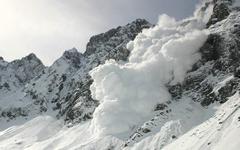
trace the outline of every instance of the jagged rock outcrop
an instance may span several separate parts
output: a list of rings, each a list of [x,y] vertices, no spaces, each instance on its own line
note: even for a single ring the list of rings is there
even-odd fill
[[[195,101],[200,102],[203,106],[207,106],[217,101],[222,103],[226,101],[228,97],[234,94],[239,88],[238,82],[237,71],[240,65],[240,50],[240,38],[239,34],[240,28],[240,14],[236,7],[233,7],[233,1],[231,0],[224,1],[220,0],[214,0],[213,2],[214,4],[213,13],[207,25],[208,30],[209,29],[210,33],[207,40],[199,51],[202,56],[201,60],[196,63],[191,70],[187,75],[182,85],[175,85],[170,87],[169,90],[173,97],[175,99],[181,98],[183,96],[189,96]],[[225,81],[224,85],[218,89],[214,89],[221,81]],[[235,75],[231,80],[227,80],[231,75]],[[177,90],[181,88],[181,91]],[[176,92],[171,92],[172,91],[178,91]]]
[[[203,106],[206,106],[216,101],[225,102],[227,97],[231,96],[235,93],[239,86],[235,75],[235,78],[234,76],[235,84],[233,89],[233,85],[229,87],[228,83],[229,84],[234,84],[228,81],[223,87],[219,89],[218,94],[214,93],[213,89],[216,85],[217,81],[222,81],[235,73],[240,64],[239,56],[240,42],[239,35],[238,31],[240,30],[238,24],[240,24],[239,19],[240,16],[238,12],[232,12],[227,19],[212,26],[209,29],[211,32],[207,41],[203,46],[200,51],[202,54],[202,60],[197,63],[198,66],[196,70],[188,74],[188,75],[183,86],[187,91],[190,90],[190,91],[186,93],[194,93],[200,95],[193,99],[197,100],[195,101],[200,101]],[[226,87],[229,89],[229,93],[223,92]],[[215,83],[211,80],[216,80]]]
[[[206,27],[210,32],[207,40],[199,50],[201,54],[201,59],[193,65],[192,69],[187,74],[182,84],[179,83],[175,85],[167,85],[169,92],[172,97],[172,101],[157,105],[155,109],[156,115],[151,119],[135,130],[135,131],[126,142],[124,146],[128,146],[141,140],[145,137],[150,136],[152,132],[156,130],[170,118],[173,117],[172,108],[171,110],[172,104],[183,100],[189,98],[195,102],[200,104],[205,108],[214,103],[225,103],[232,96],[240,90],[240,80],[239,76],[240,72],[240,33],[239,35],[240,27],[240,12],[237,6],[233,6],[234,1],[230,0],[225,1],[223,0],[214,0],[206,3],[206,7],[213,3],[214,6],[212,15]]]
[[[15,90],[22,94],[16,98],[12,98],[13,101],[19,101],[21,98],[28,102],[21,103],[21,106],[11,106],[8,110],[17,110],[8,115],[4,115],[8,112],[4,108],[2,117],[12,119],[18,116],[14,112],[18,112],[19,116],[30,116],[38,114],[45,113],[52,115],[56,115],[58,118],[62,118],[69,124],[75,123],[87,120],[92,118],[92,115],[95,109],[98,105],[98,101],[92,99],[90,89],[90,85],[92,84],[92,80],[88,73],[95,67],[110,59],[114,59],[118,61],[126,61],[130,52],[126,48],[127,43],[135,38],[137,34],[141,32],[144,28],[148,28],[152,25],[143,19],[138,19],[124,26],[120,26],[107,32],[92,37],[87,45],[86,51],[82,55],[75,47],[63,53],[62,57],[55,61],[51,66],[46,68],[41,65],[41,61],[37,59],[35,55],[31,54],[21,60],[14,61],[9,64],[5,64],[4,60],[1,60],[0,67],[4,70],[7,66],[11,66],[12,70],[17,70],[14,76],[22,87]],[[3,83],[2,86],[6,89],[11,88],[12,84]],[[11,76],[8,80],[12,80]]]
[[[233,0],[213,0],[212,2],[214,6],[213,8],[213,12],[209,21],[207,24],[207,28],[208,27],[214,24],[227,18],[231,11],[231,9],[229,7],[233,4]]]
[[[9,62],[4,61],[3,58],[0,61],[0,96],[1,94],[0,103],[0,118],[3,117],[9,119],[13,119],[20,116],[27,116],[28,112],[27,106],[21,105],[25,103],[25,102],[22,98],[24,94],[22,90],[25,85],[35,78],[36,78],[44,72],[45,67],[40,60],[40,59],[37,58],[35,54],[30,54],[27,56],[22,58],[22,59]]]
[[[169,144],[173,143],[188,133],[190,138],[193,138],[193,143],[201,140],[201,143],[210,150],[212,145],[218,142],[219,136],[226,133],[231,130],[223,130],[228,126],[234,124],[234,129],[239,128],[239,120],[240,61],[240,15],[239,8],[234,5],[234,0],[205,0],[207,1],[201,10],[203,13],[211,5],[213,5],[213,12],[206,26],[209,33],[208,37],[206,41],[199,50],[201,57],[187,73],[183,82],[174,84],[170,82],[165,85],[171,96],[168,100],[156,105],[151,111],[150,117],[144,118],[138,123],[134,124],[126,133],[120,133],[110,136],[106,135],[100,136],[100,145],[97,137],[90,135],[84,136],[85,132],[78,133],[79,137],[62,146],[78,148],[79,141],[83,138],[81,146],[89,148],[99,144],[100,149],[104,147],[111,149],[137,149],[160,149],[164,148]],[[9,120],[21,117],[26,118],[44,113],[64,120],[68,126],[92,119],[94,110],[99,105],[99,101],[94,100],[91,96],[90,86],[93,82],[88,73],[95,67],[102,64],[107,60],[112,59],[119,61],[127,61],[130,52],[126,49],[126,44],[145,28],[152,26],[145,20],[139,19],[129,24],[109,31],[91,38],[83,55],[74,48],[64,52],[62,57],[55,61],[53,65],[47,68],[43,67],[34,55],[30,55],[19,62],[13,63],[11,68],[16,68],[20,74],[11,74],[3,77],[8,79],[9,83],[1,83],[0,91],[1,97],[0,105],[5,107],[0,109],[0,122],[2,118]],[[49,133],[52,136],[37,142],[42,142],[48,146],[53,146],[52,143],[58,142],[72,136],[71,132],[84,130],[92,126],[95,122],[93,121],[69,130],[64,129]],[[4,61],[0,56],[0,68],[6,72],[9,63]],[[195,20],[191,18],[180,22],[180,26],[187,26]],[[177,146],[187,145],[192,142],[184,139]],[[16,85],[9,80],[17,81],[16,87],[14,91],[11,89]],[[21,70],[30,69],[25,74],[21,74]],[[28,68],[23,67],[31,61],[31,66]],[[128,123],[135,122],[131,117]],[[211,134],[215,134],[215,137],[211,137]],[[132,113],[127,111],[126,115]],[[70,132],[70,136],[65,135]],[[2,94],[8,91],[6,95]],[[58,133],[64,130],[64,133]],[[57,139],[55,137],[57,131]]]
[[[92,118],[92,115],[95,109],[98,105],[98,101],[92,99],[91,95],[90,86],[92,84],[92,80],[88,73],[90,70],[99,65],[105,63],[106,60],[113,59],[117,61],[127,61],[130,52],[126,47],[127,43],[135,38],[143,29],[148,28],[152,26],[150,23],[143,19],[138,19],[130,23],[125,26],[121,26],[111,30],[105,33],[97,35],[92,37],[87,45],[86,51],[83,55],[85,56],[86,60],[86,66],[84,70],[80,70],[77,74],[83,74],[84,71],[86,73],[79,78],[78,83],[77,89],[72,96],[69,97],[70,101],[68,102],[67,107],[63,111],[66,116],[66,120],[69,122],[77,122],[88,119]]]
[[[45,69],[45,67],[40,60],[40,59],[37,58],[35,54],[29,54],[29,55],[19,60],[15,60],[11,62],[7,62],[3,60],[3,57],[0,61],[0,87],[6,88],[10,90],[12,88],[14,89],[20,87],[24,85],[37,76]]]

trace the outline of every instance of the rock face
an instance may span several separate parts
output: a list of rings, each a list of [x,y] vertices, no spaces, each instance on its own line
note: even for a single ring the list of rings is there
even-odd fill
[[[74,48],[64,52],[63,56],[57,60],[49,67],[45,67],[37,57],[33,54],[18,60],[8,63],[0,56],[0,121],[5,120],[9,121],[19,117],[30,118],[43,113],[64,119],[65,123],[70,126],[91,119],[95,108],[99,105],[98,101],[94,100],[91,96],[90,86],[93,82],[89,74],[92,69],[110,59],[114,59],[118,61],[127,61],[130,52],[126,47],[127,43],[132,40],[145,28],[153,26],[145,20],[141,19],[137,20],[125,26],[121,26],[101,34],[92,37],[87,45],[86,51],[82,54]],[[172,97],[172,100],[158,105],[154,108],[153,117],[141,125],[134,127],[130,137],[125,139],[123,147],[128,147],[150,135],[155,133],[159,134],[159,138],[163,138],[160,148],[164,147],[167,142],[164,141],[174,140],[181,136],[182,132],[187,132],[181,130],[183,125],[188,126],[184,129],[189,130],[200,123],[198,119],[195,123],[191,123],[187,122],[203,116],[199,113],[209,107],[214,103],[223,104],[240,89],[240,15],[239,8],[234,6],[234,0],[208,0],[202,10],[206,10],[209,5],[213,5],[213,12],[206,26],[209,33],[208,39],[199,50],[202,56],[200,60],[193,65],[192,69],[188,71],[183,83],[171,84],[166,85]],[[193,110],[200,106],[201,111]],[[186,99],[194,100],[189,103]],[[167,133],[166,135],[161,133]]]
[[[209,108],[212,103],[222,104],[228,101],[228,99],[240,90],[240,77],[239,79],[240,71],[240,31],[240,15],[239,8],[234,6],[234,1],[230,0],[216,0],[205,3],[208,7],[211,3],[214,5],[212,14],[209,21],[206,26],[210,33],[207,40],[199,50],[202,56],[200,60],[193,65],[192,69],[187,74],[182,84],[179,83],[174,85],[167,85],[169,92],[172,97],[172,101],[162,104],[157,105],[155,109],[156,115],[151,119],[135,130],[135,131],[126,142],[124,146],[130,146],[140,141],[146,137],[151,136],[152,133],[163,128],[165,123],[169,120],[180,119],[181,117],[176,117],[178,112],[172,112],[174,107],[174,103],[183,101],[189,98],[198,104],[198,103],[205,108]]]
[[[1,92],[3,93],[13,87],[17,88],[14,92],[19,94],[15,97],[11,97],[11,101],[20,101],[21,103],[19,106],[15,105],[7,106],[1,111],[2,113],[2,118],[11,119],[19,116],[30,117],[41,113],[45,113],[56,116],[59,118],[63,118],[67,123],[72,124],[87,120],[92,118],[92,114],[99,103],[91,98],[90,86],[92,81],[88,73],[92,69],[110,59],[114,59],[118,61],[126,61],[130,52],[126,48],[127,43],[135,38],[137,34],[141,32],[144,28],[148,28],[152,25],[143,19],[138,19],[124,26],[120,26],[107,32],[92,37],[87,45],[85,53],[83,54],[79,52],[74,48],[64,52],[63,56],[57,60],[49,67],[44,67],[39,59],[38,60],[34,54],[31,54],[23,59],[14,61],[10,63],[5,62],[2,58],[0,61],[0,69],[5,71],[0,71],[1,76],[0,81]],[[3,103],[7,99],[11,92],[6,95],[1,94]]]
[[[45,67],[39,59],[33,54],[29,54],[29,55],[19,60],[16,60],[9,63],[3,60],[3,59],[1,56],[0,63],[0,87],[1,87],[6,90],[7,89],[9,90],[17,88],[22,86],[29,82],[31,80],[42,72],[45,68]]]
[[[33,54],[29,54],[29,55],[19,60],[16,60],[11,62],[7,62],[3,60],[3,57],[0,61],[0,97],[1,95],[0,102],[0,118],[3,117],[9,119],[13,119],[20,116],[26,116],[28,111],[25,107],[18,103],[18,101],[22,101],[21,103],[26,103],[21,100],[21,97],[23,94],[22,90],[25,85],[35,78],[36,78],[44,72],[45,67],[39,59]]]
[[[223,17],[227,19],[218,22],[209,27],[210,34],[207,41],[202,47],[200,51],[202,55],[202,59],[193,66],[193,71],[189,72],[182,87],[183,91],[182,92],[183,95],[192,95],[192,97],[195,101],[199,101],[203,106],[207,106],[212,103],[218,101],[222,103],[226,101],[228,97],[233,95],[239,88],[238,82],[239,80],[237,76],[238,68],[240,64],[239,56],[240,42],[239,34],[240,26],[239,28],[240,20],[240,15],[238,11],[232,11],[230,14],[230,8],[227,7],[230,2],[225,5],[221,3],[222,7],[226,7],[229,15]],[[221,85],[216,85],[222,81],[227,81],[223,86],[216,91],[215,87]],[[214,11],[212,16],[217,16],[222,14],[222,10],[220,14],[216,11]],[[227,80],[230,76],[234,76],[231,80]]]
[[[207,27],[208,27],[214,24],[227,18],[231,11],[232,10],[228,7],[231,6],[233,4],[233,0],[213,0],[212,2],[214,6],[213,11],[213,13],[208,23],[207,22]]]
[[[178,84],[169,87],[169,91],[172,95],[173,99],[179,99],[185,96],[189,96],[195,101],[200,102],[203,106],[207,106],[217,101],[221,103],[227,102],[227,97],[232,96],[240,88],[238,83],[239,79],[238,75],[240,63],[240,58],[239,60],[240,52],[239,53],[240,46],[240,38],[239,34],[240,28],[240,14],[236,7],[233,7],[233,0],[222,1],[224,0],[215,0],[211,2],[214,3],[213,12],[209,21],[207,24],[207,27],[210,32],[207,40],[199,51],[202,56],[201,60],[197,62],[189,72],[186,77],[182,85]],[[213,89],[217,86],[222,86],[217,89]],[[217,85],[221,82],[225,82],[221,85]]]
[[[148,28],[152,25],[145,20],[141,19],[137,19],[131,23],[121,27],[121,26],[111,30],[105,33],[97,35],[92,37],[87,45],[87,48],[84,54],[83,54],[86,59],[86,63],[85,67],[78,71],[77,74],[81,76],[77,78],[77,82],[75,94],[68,98],[71,100],[68,103],[66,108],[62,110],[61,115],[66,115],[66,121],[74,123],[84,120],[90,119],[92,118],[92,114],[98,105],[98,101],[93,100],[91,96],[90,87],[92,80],[88,73],[91,70],[95,67],[101,64],[105,63],[106,60],[113,59],[119,61],[127,61],[130,52],[126,47],[127,43],[135,38],[143,29]]]

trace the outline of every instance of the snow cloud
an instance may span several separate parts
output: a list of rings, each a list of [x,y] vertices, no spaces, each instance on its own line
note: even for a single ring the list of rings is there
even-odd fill
[[[92,97],[100,101],[100,105],[95,110],[91,126],[95,133],[102,135],[107,134],[114,135],[126,132],[132,129],[136,125],[150,116],[154,108],[159,103],[167,102],[171,98],[169,93],[165,86],[167,84],[173,84],[182,82],[187,71],[191,69],[192,65],[201,58],[201,55],[197,52],[207,38],[207,31],[200,29],[198,24],[204,24],[197,19],[193,18],[179,22],[172,18],[166,15],[161,15],[159,18],[158,25],[150,29],[145,30],[136,37],[136,39],[128,44],[128,48],[131,52],[128,63],[124,64],[120,64],[112,60],[108,61],[104,64],[94,69],[90,73],[94,81],[91,87]]]

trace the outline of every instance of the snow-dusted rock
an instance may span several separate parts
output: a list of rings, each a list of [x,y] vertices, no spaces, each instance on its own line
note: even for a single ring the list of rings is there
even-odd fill
[[[9,63],[0,58],[0,88],[0,110],[1,114],[0,121],[2,130],[11,125],[23,124],[0,132],[0,149],[70,149],[117,150],[122,149],[127,150],[178,149],[183,150],[192,149],[201,150],[224,149],[237,150],[239,146],[239,120],[240,58],[240,23],[239,0],[203,0],[203,4],[198,9],[193,17],[178,21],[166,15],[162,15],[157,25],[139,34],[143,29],[151,26],[147,21],[139,19],[129,24],[92,37],[87,45],[86,51],[82,54],[74,48],[65,52],[62,57],[57,60],[49,67],[45,68],[33,54],[21,60]],[[23,119],[30,119],[36,117],[25,124]],[[65,123],[72,128],[67,128],[64,124]],[[2,82],[7,80],[9,84]]]
[[[17,117],[14,112],[20,114],[19,116],[29,117],[44,113],[49,114],[58,118],[62,118],[70,124],[87,120],[92,118],[92,114],[99,103],[91,98],[90,85],[92,84],[92,80],[88,73],[95,67],[110,59],[114,59],[118,61],[126,61],[130,52],[126,47],[127,43],[132,40],[145,28],[148,28],[152,25],[143,19],[138,19],[124,26],[120,26],[107,32],[92,37],[87,45],[86,50],[84,54],[80,53],[76,48],[73,48],[64,52],[61,58],[57,60],[49,67],[44,67],[39,59],[38,60],[34,54],[31,54],[23,59],[14,61],[10,63],[4,61],[2,57],[0,61],[0,89],[1,87],[0,95],[1,97],[0,102],[2,101],[5,108],[2,115],[4,118],[8,118],[7,111],[5,109],[9,110],[13,113],[11,119]],[[12,103],[9,105],[4,104],[10,97]],[[21,105],[15,105],[14,100]],[[5,94],[7,90],[9,93]]]

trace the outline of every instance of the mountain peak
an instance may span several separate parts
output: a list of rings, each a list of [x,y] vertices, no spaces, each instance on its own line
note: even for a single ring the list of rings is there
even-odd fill
[[[139,18],[130,23],[130,25],[133,24],[135,24],[139,26],[147,26],[145,25],[150,26],[151,26],[151,22],[150,24],[146,19]]]
[[[82,55],[76,48],[74,48],[64,51],[63,56],[64,57],[68,59],[70,59],[70,58]]]
[[[20,59],[14,60],[11,62],[9,63],[14,66],[31,65],[35,65],[33,64],[38,65],[40,65],[44,67],[43,63],[42,62],[34,53],[31,53],[26,56]]]
[[[62,58],[68,62],[72,64],[76,67],[78,67],[80,65],[81,61],[83,58],[83,54],[79,52],[76,48],[71,48],[73,49],[66,50],[63,54]]]
[[[64,53],[79,53],[77,49],[74,47],[73,48],[65,51]]]
[[[104,33],[99,34],[91,37],[87,45],[86,51],[84,52],[84,56],[87,56],[98,53],[102,53],[103,51],[103,49],[107,49],[107,47],[103,48],[103,43],[106,45],[108,45],[109,50],[107,51],[114,51],[109,49],[117,49],[116,48],[116,46],[121,44],[127,44],[125,43],[130,41],[128,40],[133,40],[136,36],[139,33],[145,28],[149,28],[152,26],[149,22],[144,19],[137,19],[132,22],[124,26],[120,26],[116,28],[114,28]],[[120,50],[115,50],[118,51]]]
[[[30,54],[24,57],[23,58],[23,59],[32,60],[36,60],[40,61],[40,60],[34,53],[30,53]]]
[[[207,27],[209,27],[214,24],[227,18],[233,9],[236,9],[234,8],[238,6],[235,6],[235,3],[237,3],[237,1],[231,0],[214,0],[212,1],[213,7],[213,11],[210,19],[208,23],[207,22]]]
[[[75,48],[74,48],[64,51],[63,56],[64,58],[69,59],[73,59],[82,57],[82,53],[81,53]]]

